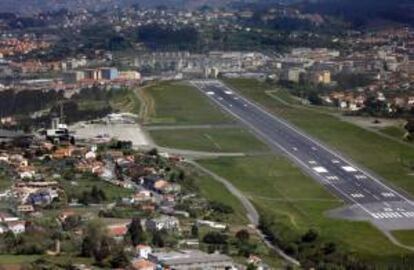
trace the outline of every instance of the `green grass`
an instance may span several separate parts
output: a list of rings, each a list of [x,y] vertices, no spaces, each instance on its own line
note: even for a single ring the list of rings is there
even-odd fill
[[[406,135],[406,131],[403,127],[397,126],[388,126],[390,127],[386,127],[379,129],[379,131],[385,134],[393,137],[397,139],[403,140],[404,138],[405,133]]]
[[[33,262],[42,257],[39,255],[0,255],[0,265],[18,265],[25,264]]]
[[[245,227],[249,222],[246,216],[246,212],[243,206],[237,198],[227,190],[225,186],[211,177],[191,168],[193,174],[194,184],[198,187],[200,192],[203,197],[210,201],[220,202],[230,206],[234,209],[234,213],[230,215],[227,223],[231,225],[231,230],[238,230]],[[260,255],[266,263],[275,268],[281,268],[284,262],[276,255],[272,254],[272,251],[265,246],[257,236],[252,236],[253,241],[258,244],[258,249],[261,253]],[[238,257],[235,259],[242,263],[245,263],[245,258]]]
[[[199,174],[195,179],[195,183],[198,187],[202,196],[210,201],[217,201],[232,207],[235,212],[231,216],[229,220],[231,224],[242,225],[248,223],[245,210],[238,199],[228,191],[224,185],[208,176],[203,174]]]
[[[229,123],[231,119],[209,103],[208,99],[203,96],[198,90],[191,86],[177,83],[162,83],[145,89],[144,91],[148,94],[152,96],[155,102],[155,110],[150,117],[150,124],[216,124]]]
[[[221,128],[219,129],[203,129],[167,130],[169,131],[164,130],[150,131],[150,134],[157,144],[164,147],[201,151],[218,152],[242,152],[263,151],[267,151],[267,146],[257,139],[248,131],[244,129],[234,128]]]
[[[39,259],[44,259],[48,262],[55,264],[61,264],[66,265],[70,263],[77,263],[90,265],[93,262],[92,259],[88,258],[77,257],[70,254],[63,254],[59,256],[37,255],[0,255],[0,266],[15,265],[20,265],[20,266],[29,264],[34,262]]]
[[[139,114],[141,105],[140,102],[133,89],[122,89],[118,90],[113,90],[115,94],[112,96],[109,102],[112,108],[118,111],[123,112],[131,112],[129,113]]]
[[[354,222],[329,218],[325,215],[326,211],[342,206],[342,202],[334,197],[320,185],[300,172],[301,171],[284,158],[275,156],[260,156],[256,157],[224,158],[200,161],[203,165],[229,180],[248,196],[251,201],[265,214],[274,216],[278,221],[283,223],[289,230],[285,235],[297,236],[314,227],[320,232],[323,239],[339,243],[341,247],[351,252],[356,252],[364,258],[373,258],[379,255],[396,258],[408,252],[393,245],[383,234],[368,223],[362,222]]]
[[[343,121],[332,115],[315,110],[286,106],[274,99],[269,98],[264,91],[269,87],[264,83],[260,83],[253,80],[231,80],[230,83],[244,94],[264,106],[272,112],[288,120],[303,130],[350,157],[358,163],[372,170],[386,179],[393,184],[405,190],[414,195],[414,172],[411,165],[414,161],[414,150],[406,145],[396,142],[347,122]]]
[[[114,201],[120,198],[125,197],[130,195],[134,192],[128,189],[122,188],[99,179],[85,176],[80,179],[76,181],[77,185],[73,185],[69,182],[71,181],[63,180],[60,182],[64,189],[67,194],[80,194],[84,191],[90,192],[93,186],[95,186],[104,191],[108,201]]]
[[[392,232],[393,236],[403,244],[414,247],[414,231],[412,230],[399,230],[401,231],[396,231]]]

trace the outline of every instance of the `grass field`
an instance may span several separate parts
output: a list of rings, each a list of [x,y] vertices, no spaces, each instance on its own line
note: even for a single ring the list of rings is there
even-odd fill
[[[403,127],[399,126],[391,126],[387,127],[379,129],[379,131],[385,134],[393,137],[397,139],[405,141],[404,138],[406,131]]]
[[[208,100],[204,96],[191,86],[181,83],[161,83],[154,86],[150,87],[144,89],[146,95],[150,95],[154,99],[155,109],[150,116],[150,124],[180,124],[184,125],[199,124],[217,124],[228,123],[232,121],[232,119],[224,114],[215,107],[210,104]]]
[[[104,191],[106,196],[109,201],[114,201],[120,198],[131,195],[133,191],[120,187],[114,185],[109,183],[102,180],[89,177],[83,177],[76,181],[77,185],[73,185],[69,182],[71,181],[63,180],[60,183],[63,187],[66,193],[70,195],[73,194],[80,194],[84,191],[90,192],[94,185],[95,186]]]
[[[234,213],[230,215],[228,221],[225,223],[231,224],[231,233],[234,233],[241,229],[246,227],[249,222],[246,216],[246,211],[237,198],[228,191],[224,185],[192,167],[187,167],[192,173],[192,177],[195,181],[194,184],[198,187],[200,192],[203,197],[210,201],[220,202],[230,206],[234,209]],[[264,260],[267,263],[272,267],[279,268],[283,265],[283,261],[279,257],[274,255],[261,241],[257,236],[253,236],[254,241],[257,243],[262,253],[260,255]],[[245,263],[245,258],[234,258],[241,263]]]
[[[356,162],[365,166],[383,177],[393,184],[407,191],[414,195],[414,171],[412,167],[414,160],[414,150],[406,145],[388,139],[347,122],[342,121],[336,117],[329,114],[305,108],[300,108],[287,106],[276,100],[269,97],[264,91],[270,87],[268,85],[252,80],[232,80],[227,82],[238,89],[245,95],[251,98],[261,104],[274,113],[288,120],[303,130],[350,157]]]
[[[392,232],[392,235],[402,243],[409,246],[414,246],[414,231],[412,230],[399,230],[401,231],[396,231]]]
[[[268,151],[267,146],[257,139],[248,130],[237,128],[223,128],[217,129],[211,128],[213,129],[204,129],[168,130],[164,130],[150,131],[150,135],[158,145],[172,148],[214,152],[243,152],[264,151]]]
[[[121,89],[118,94],[115,92],[110,101],[110,104],[112,108],[121,112],[128,112],[136,114],[139,114],[141,105],[139,100],[138,98],[133,91],[136,91],[133,89]]]
[[[381,232],[372,227],[369,223],[361,222],[354,222],[332,219],[325,216],[325,211],[341,206],[342,202],[334,197],[313,180],[301,173],[299,169],[282,157],[272,156],[258,156],[258,157],[224,158],[201,161],[201,164],[231,181],[243,192],[247,195],[262,213],[273,216],[290,230],[285,233],[293,238],[311,228],[316,228],[326,240],[338,242],[341,247],[351,252],[356,252],[365,258],[377,257],[379,255],[389,258],[398,258],[407,252],[394,246]]]

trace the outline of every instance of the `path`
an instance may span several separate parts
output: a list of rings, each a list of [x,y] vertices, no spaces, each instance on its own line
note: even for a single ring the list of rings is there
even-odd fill
[[[260,218],[259,214],[254,206],[244,194],[239,190],[230,182],[226,179],[209,170],[198,163],[191,161],[186,161],[201,171],[207,174],[217,181],[223,184],[228,190],[230,192],[237,198],[238,198],[241,203],[245,209],[247,213],[247,217],[254,227],[257,233],[262,239],[267,246],[277,252],[277,254],[289,263],[296,266],[300,266],[300,263],[295,258],[291,257],[278,247],[272,244],[262,232],[258,229]]]

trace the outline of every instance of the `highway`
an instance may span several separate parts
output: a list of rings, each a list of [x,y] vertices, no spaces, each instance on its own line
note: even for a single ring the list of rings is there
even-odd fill
[[[407,196],[387,185],[382,181],[357,165],[353,162],[314,139],[289,123],[273,115],[255,103],[247,99],[217,80],[201,80],[190,82],[220,108],[233,116],[248,128],[258,137],[264,141],[273,149],[278,152],[282,151],[287,157],[299,166],[302,170],[343,200],[350,206],[343,218],[368,220],[378,227],[384,230],[409,229],[414,228],[414,204]]]

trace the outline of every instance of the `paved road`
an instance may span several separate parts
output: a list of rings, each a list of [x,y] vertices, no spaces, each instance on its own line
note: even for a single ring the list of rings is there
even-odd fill
[[[274,150],[282,151],[308,174],[350,205],[349,210],[343,212],[348,218],[367,219],[383,230],[408,229],[414,228],[414,203],[402,193],[388,186],[365,170],[361,169],[351,161],[346,159],[336,152],[323,145],[285,121],[274,116],[256,104],[250,101],[217,80],[191,81],[191,83],[221,108],[232,115],[249,128],[259,137],[268,143]]]

